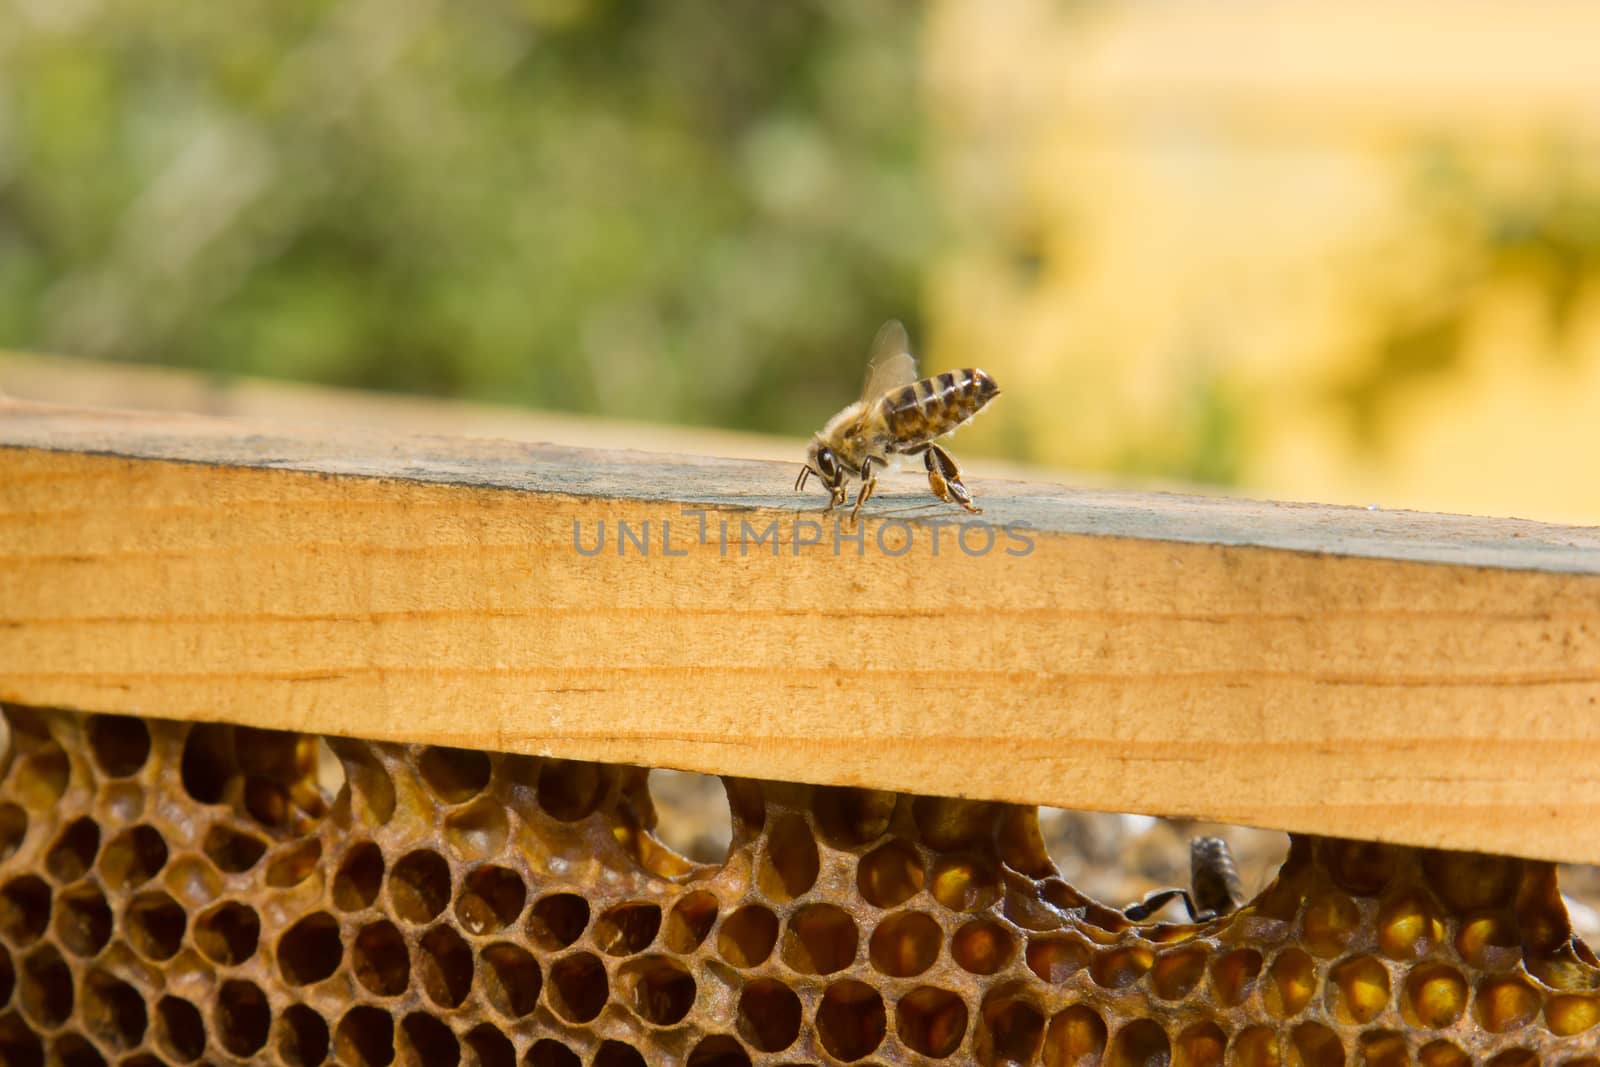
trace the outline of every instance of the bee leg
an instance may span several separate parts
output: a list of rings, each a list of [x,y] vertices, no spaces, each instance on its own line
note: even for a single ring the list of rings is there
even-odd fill
[[[947,482],[939,469],[937,462],[934,458],[931,449],[925,449],[922,453],[927,471],[931,490],[941,501],[952,502]]]
[[[851,513],[851,523],[855,522],[862,506],[871,496],[875,488],[876,482],[876,477],[869,477],[864,480]]]
[[[982,509],[974,505],[971,495],[962,482],[960,467],[949,453],[937,445],[930,445],[923,454],[932,491],[941,501],[957,503],[971,514],[982,514]]]
[[[1147,895],[1144,900],[1123,909],[1124,916],[1132,921],[1141,922],[1151,918],[1173,899],[1181,899],[1192,922],[1204,922],[1218,917],[1215,912],[1196,908],[1195,902],[1188,891],[1183,889],[1167,889],[1153,892]]]
[[[867,456],[862,463],[862,484],[858,494],[856,502],[851,513],[851,524],[855,522],[862,506],[873,494],[876,484],[876,477],[872,472],[872,465],[875,461],[881,466],[887,466],[886,461],[878,457]]]

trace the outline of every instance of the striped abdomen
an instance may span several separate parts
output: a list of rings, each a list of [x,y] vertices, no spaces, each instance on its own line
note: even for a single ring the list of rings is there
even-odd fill
[[[966,368],[923,379],[885,396],[880,402],[885,420],[899,450],[926,443],[955,429],[970,419],[1000,392],[998,386],[985,371],[975,368]]]

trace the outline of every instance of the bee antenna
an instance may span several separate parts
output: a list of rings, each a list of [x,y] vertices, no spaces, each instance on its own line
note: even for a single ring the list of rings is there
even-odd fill
[[[801,491],[812,472],[811,466],[805,465],[796,480],[795,487],[795,491]]]

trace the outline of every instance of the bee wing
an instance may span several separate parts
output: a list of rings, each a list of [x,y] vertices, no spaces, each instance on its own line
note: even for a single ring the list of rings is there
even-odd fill
[[[902,323],[891,319],[880,328],[871,347],[868,368],[861,397],[864,401],[870,401],[915,382],[918,376],[915,358],[910,351],[908,334]]]

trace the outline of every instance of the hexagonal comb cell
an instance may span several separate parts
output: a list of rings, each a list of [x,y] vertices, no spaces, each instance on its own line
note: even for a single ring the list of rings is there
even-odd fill
[[[1135,922],[1068,885],[1046,857],[1034,811],[999,804],[729,779],[716,791],[732,823],[722,863],[673,856],[657,834],[644,770],[430,747],[328,739],[345,775],[338,797],[321,792],[316,739],[277,731],[11,708],[21,747],[0,776],[0,1064],[286,1064],[478,1064],[484,1067],[716,1067],[925,1064],[1238,1067],[1600,1067],[1600,965],[1569,924],[1549,864],[1301,837],[1263,893],[1232,913],[1198,922]]]

